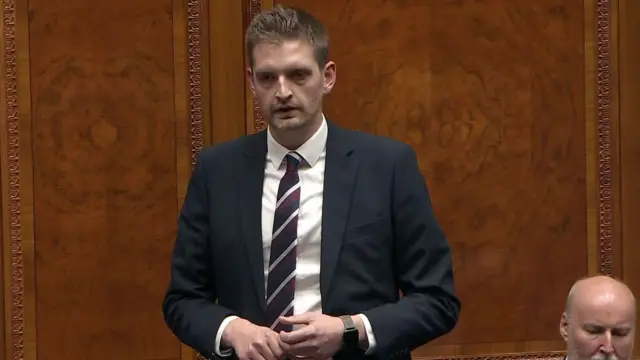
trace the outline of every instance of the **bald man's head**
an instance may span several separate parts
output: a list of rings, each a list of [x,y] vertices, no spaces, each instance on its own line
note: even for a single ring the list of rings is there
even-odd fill
[[[597,275],[579,280],[572,286],[567,297],[565,312],[570,316],[572,305],[576,300],[580,301],[586,298],[591,298],[595,295],[600,295],[609,294],[613,296],[619,296],[622,300],[626,299],[632,302],[635,316],[635,298],[628,286],[621,281],[607,276]]]
[[[569,360],[626,360],[632,357],[636,313],[635,299],[630,289],[621,281],[605,276],[595,276],[579,280],[573,285],[567,298],[566,308],[561,318],[560,325],[560,333],[567,343]]]

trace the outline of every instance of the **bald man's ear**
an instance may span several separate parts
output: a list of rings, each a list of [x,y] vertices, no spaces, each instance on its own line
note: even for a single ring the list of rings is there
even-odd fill
[[[566,343],[567,341],[568,343],[569,333],[569,329],[568,331],[569,323],[569,318],[566,312],[563,312],[562,316],[561,317],[559,326],[560,334]]]

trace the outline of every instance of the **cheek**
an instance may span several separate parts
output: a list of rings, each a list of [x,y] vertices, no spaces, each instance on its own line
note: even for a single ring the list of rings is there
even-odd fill
[[[269,111],[270,108],[273,100],[273,98],[268,91],[256,91],[255,98],[262,111]]]
[[[633,337],[627,336],[627,337],[620,339],[615,340],[613,344],[613,346],[618,354],[624,355],[628,355],[632,353],[633,349]]]
[[[317,108],[322,100],[322,90],[315,87],[312,88],[307,88],[303,89],[300,93],[299,99],[304,103],[306,107],[311,108]]]

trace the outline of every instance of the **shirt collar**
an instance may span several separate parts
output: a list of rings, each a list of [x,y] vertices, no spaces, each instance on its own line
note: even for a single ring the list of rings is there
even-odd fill
[[[294,151],[301,155],[307,164],[312,167],[316,164],[322,153],[325,149],[328,135],[328,127],[324,114],[321,125],[319,128],[311,138]],[[277,168],[281,165],[285,157],[291,150],[284,147],[275,140],[272,135],[268,127],[267,134],[267,160],[274,164]]]

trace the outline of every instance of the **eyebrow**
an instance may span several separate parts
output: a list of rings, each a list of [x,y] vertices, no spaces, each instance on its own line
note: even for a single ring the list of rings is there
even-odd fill
[[[588,322],[583,324],[583,327],[589,327],[602,329],[610,327],[597,323]],[[613,329],[624,330],[628,330],[632,328],[632,326],[628,324],[618,324],[611,327],[610,328]]]
[[[281,70],[284,72],[299,71],[312,71],[312,70],[308,65],[300,64],[294,64],[288,66]],[[256,73],[271,73],[278,72],[280,71],[273,68],[265,68],[263,69],[256,69]]]

